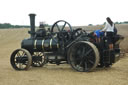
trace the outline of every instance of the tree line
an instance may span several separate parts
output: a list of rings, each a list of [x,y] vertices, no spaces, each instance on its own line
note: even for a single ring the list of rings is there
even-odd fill
[[[0,29],[4,29],[15,28],[29,28],[31,26],[25,25],[12,25],[9,23],[0,23]]]
[[[30,28],[30,26],[28,25],[13,25],[9,23],[0,23],[0,29],[4,29],[17,28]],[[115,22],[115,24],[128,24],[128,21],[123,21],[125,22]],[[45,24],[45,27],[50,27],[52,25]],[[93,24],[88,24],[88,26],[93,26]],[[102,24],[105,25],[105,22]]]
[[[125,22],[113,22],[116,24],[128,24],[128,21],[123,21]],[[93,26],[93,24],[88,24],[88,26]],[[105,25],[106,22],[105,22],[102,24],[100,25]]]

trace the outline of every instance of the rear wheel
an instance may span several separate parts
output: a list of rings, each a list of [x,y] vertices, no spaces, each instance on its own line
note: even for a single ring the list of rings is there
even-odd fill
[[[29,53],[30,52],[25,49],[18,49],[14,51],[11,55],[10,62],[12,66],[15,70],[26,70],[31,66],[32,60],[31,54]]]
[[[96,69],[97,64],[98,66],[99,60],[99,54],[98,50],[95,45],[89,42],[85,41],[81,41],[79,42],[78,42],[73,45],[71,45],[73,46],[69,48],[68,56],[68,60],[73,69],[74,69],[81,72],[85,72],[92,71],[95,67]]]

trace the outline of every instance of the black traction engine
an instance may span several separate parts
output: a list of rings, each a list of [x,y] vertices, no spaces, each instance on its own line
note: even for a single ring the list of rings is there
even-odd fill
[[[97,67],[106,67],[110,66],[118,60],[119,60],[120,54],[120,50],[119,45],[121,40],[123,40],[123,37],[120,35],[116,35],[114,39],[114,51],[112,52],[111,53],[108,49],[107,39],[105,36],[101,38],[101,42],[96,44],[95,39],[91,34],[92,33],[87,33],[86,31],[81,28],[72,29],[72,26],[67,22],[63,20],[60,20],[56,22],[51,26],[50,30],[48,30],[41,28],[36,31],[35,30],[35,14],[30,14],[30,19],[31,29],[28,33],[32,36],[30,38],[22,40],[21,47],[20,49],[16,49],[11,55],[10,60],[12,67],[16,70],[27,70],[30,66],[37,67],[41,67],[48,63],[53,64],[58,64],[56,65],[65,64],[70,64],[72,68],[76,70],[76,71],[85,72],[91,71]]]

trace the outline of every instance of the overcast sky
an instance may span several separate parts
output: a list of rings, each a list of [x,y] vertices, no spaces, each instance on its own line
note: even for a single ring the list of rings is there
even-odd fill
[[[45,21],[49,24],[53,24],[55,21],[60,20],[65,20],[71,24],[72,25],[80,25],[97,24],[101,24],[105,22],[105,18],[108,17],[110,17],[114,22],[119,21],[119,22],[124,21],[128,21],[128,0],[0,0],[0,23],[3,23],[8,22],[12,24],[25,25],[29,25],[29,19],[28,14],[30,13],[34,13],[37,15],[36,18],[36,25],[38,26],[40,21]]]

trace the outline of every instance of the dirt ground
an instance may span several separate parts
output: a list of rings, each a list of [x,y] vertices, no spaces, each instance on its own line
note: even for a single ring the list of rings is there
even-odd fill
[[[10,56],[13,51],[18,48],[20,48],[20,44],[22,39],[29,37],[28,33],[26,32],[30,29],[11,29],[9,30],[5,29],[3,30],[4,29],[0,30],[0,85],[128,85],[128,54],[125,55],[121,60],[116,63],[110,68],[97,68],[92,72],[87,72],[89,73],[83,72],[77,72],[73,70],[70,66],[65,64],[66,65],[55,66],[57,65],[45,65],[44,67],[38,68],[31,67],[28,71],[16,71],[11,67],[10,62]],[[125,48],[127,46],[126,50],[128,48],[127,40],[123,43]],[[123,34],[128,32],[128,30],[124,29],[126,30],[123,33],[121,30],[122,34]],[[128,28],[128,25],[127,26]],[[127,35],[126,36],[127,38]],[[123,49],[123,46],[122,47]]]

